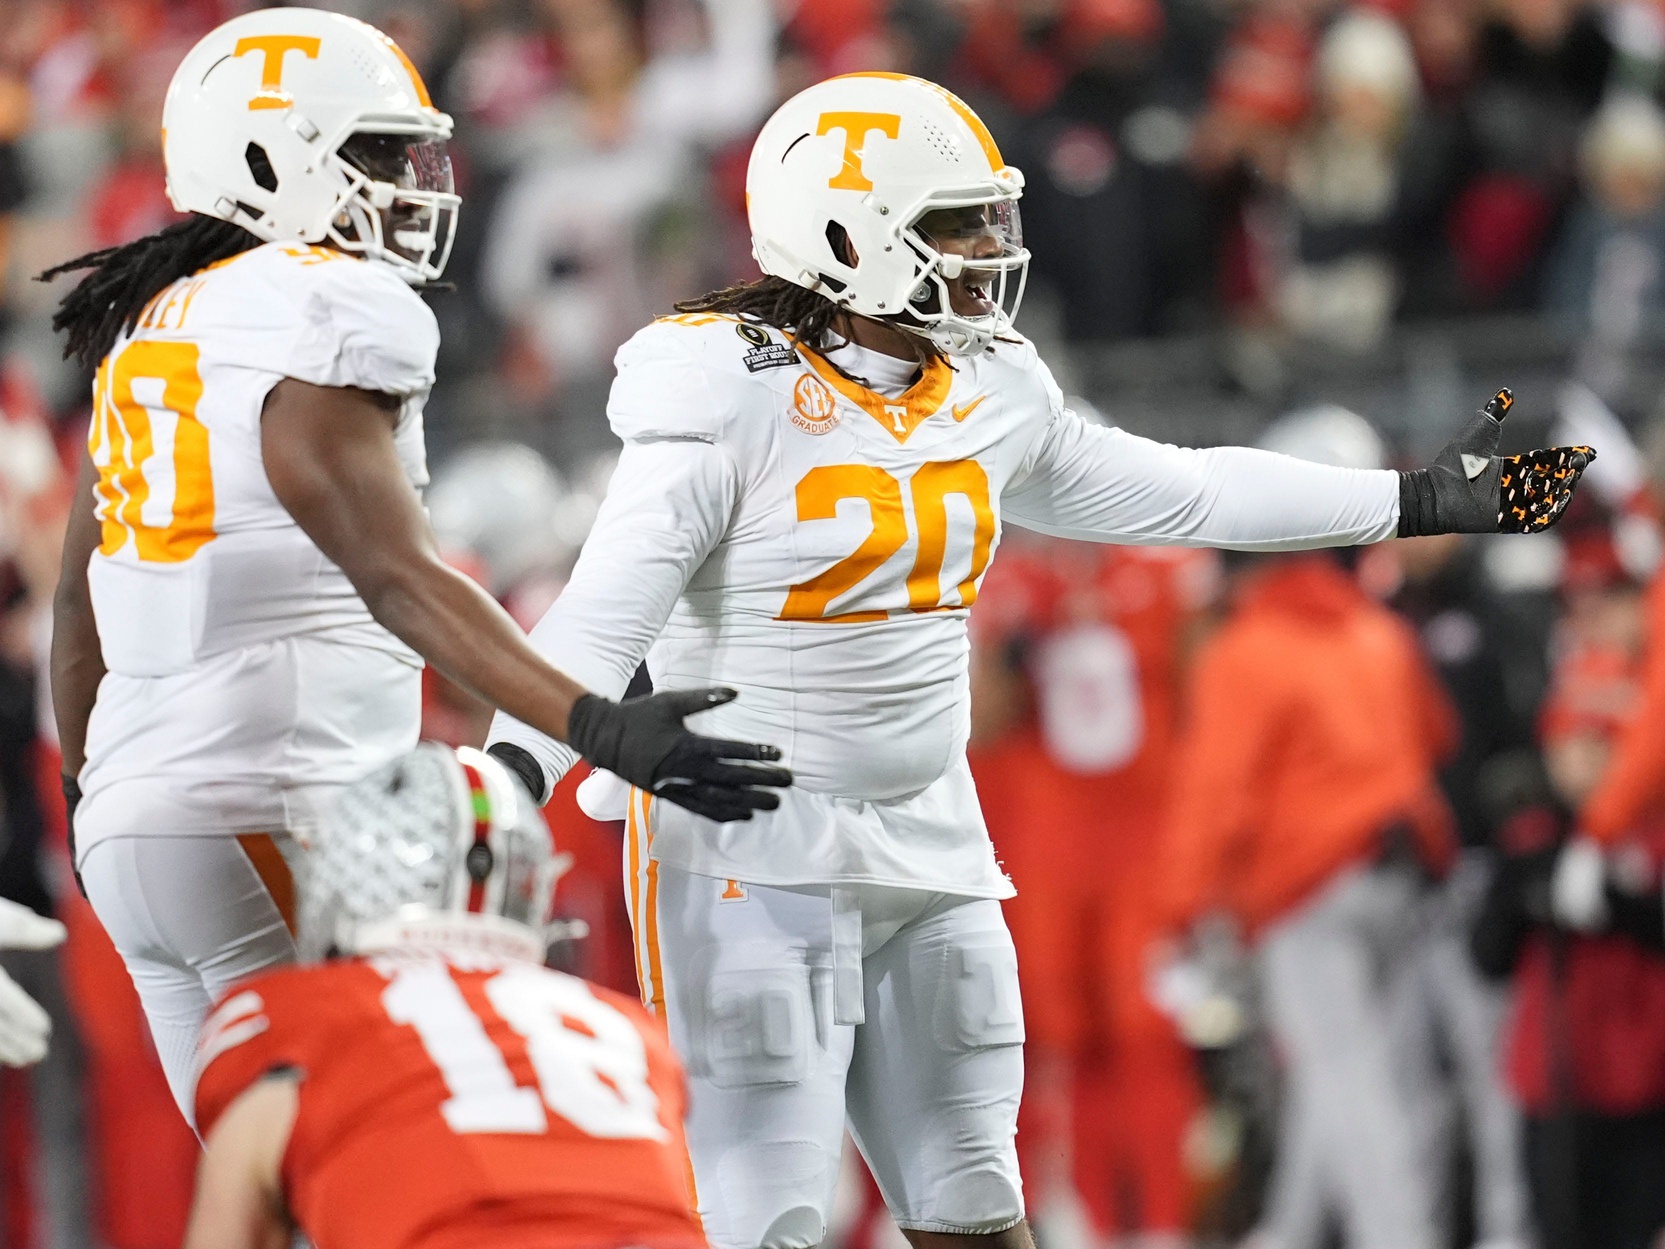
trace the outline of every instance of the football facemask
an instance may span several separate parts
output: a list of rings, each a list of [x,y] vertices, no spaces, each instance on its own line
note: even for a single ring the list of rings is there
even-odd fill
[[[336,152],[347,183],[339,211],[332,222],[330,239],[345,250],[363,252],[409,266],[424,281],[436,280],[445,268],[453,241],[461,197],[455,195],[451,161],[445,141],[428,136],[362,131],[349,137]]]
[[[896,318],[897,323],[928,338],[950,355],[971,355],[1010,330],[1026,288],[1029,253],[1023,246],[1020,211],[1014,199],[927,210],[902,234],[922,263],[921,281],[909,299],[908,312]]]

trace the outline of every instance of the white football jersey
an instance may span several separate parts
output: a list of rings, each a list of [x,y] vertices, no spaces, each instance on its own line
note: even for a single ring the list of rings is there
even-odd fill
[[[285,376],[324,386],[355,386],[405,397],[395,437],[412,485],[426,485],[422,411],[432,380],[439,333],[431,311],[392,268],[305,244],[267,243],[173,284],[155,298],[132,333],[120,339],[98,369],[88,449],[99,472],[96,506],[103,538],[89,565],[89,583],[107,668],[126,675],[157,676],[183,671],[199,660],[255,642],[303,633],[348,629],[361,644],[404,650],[371,616],[343,573],[320,552],[273,495],[261,457],[261,418],[264,399]]]
[[[88,731],[82,824],[115,827],[142,806],[163,832],[221,831],[286,822],[284,788],[349,780],[414,742],[418,727],[420,659],[374,620],[346,576],[302,531],[273,493],[262,463],[261,422],[264,399],[281,378],[391,393],[403,399],[395,431],[397,450],[413,487],[427,484],[421,411],[434,378],[438,325],[420,297],[389,266],[298,243],[267,243],[172,284],[153,300],[131,333],[122,336],[97,370],[89,442],[102,540],[89,562],[88,582],[106,668]]]
[[[717,315],[689,315],[656,321],[620,350],[608,415],[626,450],[569,586],[531,636],[541,653],[596,692],[618,697],[644,653],[657,688],[732,685],[740,698],[691,722],[696,732],[779,745],[797,780],[778,811],[720,827],[664,802],[653,803],[653,858],[695,872],[763,884],[866,882],[998,897],[1011,890],[993,858],[963,753],[969,730],[967,617],[1007,519],[1054,534],[1105,540],[1274,548],[1373,541],[1393,534],[1398,512],[1397,475],[1332,469],[1246,449],[1180,450],[1087,423],[1065,408],[1061,393],[1027,341],[1000,342],[976,358],[934,361],[895,399],[850,380],[820,354],[792,346],[781,332]],[[527,747],[556,775],[572,762],[571,751],[500,714],[491,737]]]

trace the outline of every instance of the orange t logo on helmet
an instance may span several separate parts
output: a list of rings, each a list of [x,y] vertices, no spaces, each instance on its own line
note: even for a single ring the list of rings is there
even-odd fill
[[[292,97],[280,88],[285,55],[291,51],[299,51],[308,58],[317,59],[321,42],[317,37],[282,35],[262,35],[240,38],[234,47],[233,56],[240,57],[251,51],[262,53],[262,91],[250,100],[248,106],[250,110],[286,108],[293,102]]]
[[[843,163],[839,173],[829,181],[828,188],[871,191],[874,185],[864,172],[860,152],[868,134],[877,131],[894,140],[899,136],[901,117],[895,114],[838,111],[820,114],[816,135],[824,136],[835,130],[843,130],[845,137]]]

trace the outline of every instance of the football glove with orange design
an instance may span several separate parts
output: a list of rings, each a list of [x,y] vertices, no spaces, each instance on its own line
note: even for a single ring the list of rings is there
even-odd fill
[[[1501,389],[1440,454],[1430,468],[1400,473],[1401,512],[1397,532],[1400,537],[1450,533],[1530,533],[1547,529],[1557,521],[1571,499],[1580,476],[1597,455],[1589,446],[1547,448],[1505,457],[1496,455],[1502,424],[1513,402],[1511,390]]]

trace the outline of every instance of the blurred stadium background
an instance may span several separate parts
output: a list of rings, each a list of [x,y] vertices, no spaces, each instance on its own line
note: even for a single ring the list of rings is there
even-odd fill
[[[974,619],[974,761],[995,841],[1021,892],[1010,906],[1029,1014],[1029,1075],[1019,1148],[1044,1249],[1232,1243],[1258,1224],[1274,1159],[1308,1183],[1314,1243],[1377,1245],[1358,1211],[1417,1196],[1449,1245],[1646,1246],[1665,1225],[1665,930],[1576,934],[1541,924],[1545,858],[1603,784],[1616,748],[1665,754],[1665,707],[1657,701],[1665,616],[1653,595],[1665,425],[1665,3],[1643,0],[367,0],[338,6],[390,31],[458,122],[454,154],[465,205],[449,290],[431,296],[445,337],[428,418],[434,519],[456,559],[530,624],[561,586],[607,478],[612,450],[602,410],[615,347],[673,301],[751,274],[741,189],[749,138],[776,102],[822,76],[858,69],[904,70],[941,81],[973,103],[1029,181],[1022,214],[1035,265],[1021,322],[1077,402],[1136,432],[1193,444],[1252,441],[1278,416],[1337,404],[1369,418],[1394,464],[1422,463],[1497,385],[1519,396],[1505,448],[1590,441],[1603,457],[1556,538],[1392,542],[1345,560],[1346,580],[1403,618],[1444,687],[1428,686],[1432,747],[1384,733],[1380,769],[1438,753],[1448,805],[1408,840],[1323,831],[1342,793],[1304,789],[1300,837],[1279,837],[1252,784],[1235,795],[1264,844],[1217,846],[1195,799],[1230,773],[1208,713],[1232,687],[1219,636],[1276,595],[1279,567],[1184,553],[1081,548],[1009,532]],[[61,289],[30,280],[51,263],[167,224],[157,125],[168,75],[194,38],[241,6],[226,0],[0,0],[0,893],[66,919],[69,945],[2,961],[56,1016],[55,1053],[38,1070],[0,1073],[0,1244],[7,1249],[159,1249],[179,1243],[196,1149],[169,1099],[124,970],[70,880],[44,667],[59,534],[86,420],[88,378],[60,360],[48,321]],[[1218,911],[1228,881],[1185,878],[1246,853],[1259,870],[1319,881],[1410,864],[1367,971],[1391,1054],[1393,1089],[1313,1085],[1334,1103],[1304,1110],[1345,1130],[1388,1093],[1415,1134],[1411,1171],[1340,1182],[1291,1154],[1298,1048],[1276,1032],[1280,903]],[[560,956],[593,980],[634,987],[618,874],[618,832],[580,817],[566,784],[550,806],[557,837],[580,859],[561,901],[593,934]],[[1665,806],[1656,792],[1615,841],[1615,876],[1657,899]],[[834,1239],[845,1249],[899,1242],[853,1162]],[[483,735],[484,709],[431,680],[427,732],[460,743]],[[1315,657],[1268,634],[1249,666],[1299,667]],[[1198,921],[1182,965],[1162,953],[1180,915]],[[1242,729],[1300,735],[1249,700]]]

